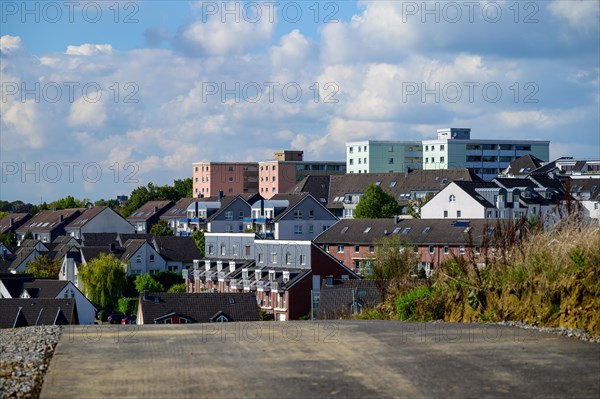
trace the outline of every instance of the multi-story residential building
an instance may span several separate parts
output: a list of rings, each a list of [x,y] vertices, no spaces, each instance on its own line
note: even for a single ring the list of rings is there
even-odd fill
[[[112,209],[106,206],[94,206],[83,211],[79,217],[68,224],[65,228],[66,235],[73,237],[77,239],[81,239],[84,233],[122,233],[131,234],[135,233],[135,229],[133,225],[126,220],[119,214]]]
[[[32,218],[15,230],[18,243],[22,242],[25,235],[30,231],[34,240],[39,240],[44,243],[50,243],[59,236],[65,235],[65,227],[81,215],[85,208],[81,209],[47,210],[41,211]]]
[[[277,239],[311,240],[339,219],[310,194],[278,194],[268,200],[260,200],[251,205],[251,217],[244,218],[244,230],[253,232],[264,238]]]
[[[188,292],[198,292],[205,290],[214,290],[220,292],[255,292],[257,302],[263,311],[273,315],[274,320],[293,320],[310,313],[314,295],[318,293],[324,279],[328,276],[336,278],[358,278],[355,273],[310,241],[280,240],[257,240],[254,234],[207,233],[205,236],[206,258],[196,264],[192,275],[188,275]]]
[[[403,172],[408,169],[421,169],[423,162],[423,153],[421,141],[385,141],[367,140],[367,141],[346,142],[346,167],[347,173],[374,173],[397,172]]]
[[[319,176],[340,174],[344,174],[346,170],[346,166],[344,162],[330,161],[307,161],[303,160],[303,151],[295,151],[285,150],[275,152],[275,160],[269,161],[259,162],[259,194],[267,199],[279,193],[284,193],[288,191],[307,176]]]
[[[471,128],[446,128],[437,130],[438,139],[423,140],[423,158],[422,169],[444,169],[467,168],[472,170],[480,177],[485,180],[491,180],[508,167],[511,162],[520,157],[531,154],[543,162],[549,162],[549,141],[533,140],[513,140],[471,139]]]
[[[221,191],[221,195],[232,196],[240,194],[250,194],[258,192],[258,164],[255,162],[246,162],[242,163],[234,162],[200,162],[193,164],[193,171],[192,175],[193,183],[193,193],[194,197],[206,197],[217,196]]]
[[[416,251],[415,258],[415,268],[424,270],[427,276],[431,275],[441,264],[455,256],[467,256],[477,264],[481,261],[482,248],[489,244],[496,223],[481,219],[477,220],[435,219],[399,219],[343,219],[315,239],[315,243],[348,267],[353,269],[357,274],[366,275],[375,261],[377,254],[377,247],[384,238],[397,237],[401,244]]]
[[[160,220],[160,217],[174,205],[172,201],[149,201],[142,206],[127,217],[127,221],[132,224],[135,228],[136,233],[141,234],[145,234],[150,233],[151,227]]]

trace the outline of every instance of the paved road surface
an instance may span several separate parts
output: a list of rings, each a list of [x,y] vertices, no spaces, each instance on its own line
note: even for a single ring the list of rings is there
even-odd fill
[[[235,323],[151,326],[86,326],[65,327],[45,380],[41,397],[62,399],[107,397],[172,398],[296,398],[319,397],[359,398],[373,397],[434,398],[499,397],[522,398],[547,397],[600,398],[600,346],[560,336],[504,326],[439,323],[412,323],[373,321],[342,321],[336,322],[287,322]]]

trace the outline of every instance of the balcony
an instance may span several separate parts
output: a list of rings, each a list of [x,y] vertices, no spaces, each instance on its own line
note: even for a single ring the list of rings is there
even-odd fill
[[[219,271],[218,274],[218,280],[221,281],[225,281],[226,277],[228,273],[223,271]]]
[[[273,218],[262,217],[260,218],[255,218],[255,223],[264,224],[272,223],[273,222]]]
[[[203,218],[181,218],[183,219],[179,219],[179,223],[184,223],[191,224],[195,223],[196,224],[205,222],[205,219]]]
[[[231,289],[242,289],[243,285],[242,280],[238,279],[230,279],[230,280],[229,284]]]
[[[279,289],[279,283],[274,281],[272,282],[271,283],[271,290],[274,291],[278,291]]]
[[[271,289],[269,288],[271,283],[270,281],[257,281],[257,285],[256,286],[258,291],[268,291]]]
[[[253,290],[257,289],[256,288],[256,281],[252,279],[253,280],[247,279],[245,279],[242,281],[244,289]]]

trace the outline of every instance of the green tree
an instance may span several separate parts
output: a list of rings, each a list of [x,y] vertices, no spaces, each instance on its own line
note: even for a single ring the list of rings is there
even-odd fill
[[[102,199],[95,201],[94,205],[97,206],[106,206],[112,209],[114,209],[118,207],[119,206],[119,202],[115,199],[111,199],[107,200],[103,199]]]
[[[7,211],[0,211],[0,220],[5,217],[5,216],[9,214],[9,212]]]
[[[387,193],[379,186],[371,183],[366,189],[355,209],[354,214],[354,218],[360,219],[363,218],[389,218],[401,213],[401,208],[393,196]]]
[[[103,253],[97,258],[91,260],[86,266],[81,269],[79,275],[84,285],[84,292],[90,301],[102,307],[114,307],[121,296],[126,284],[126,265],[111,255]]]
[[[128,200],[123,204],[122,211],[122,216],[127,217],[147,202],[153,200],[153,198],[148,188],[142,186],[133,190]],[[148,186],[152,188],[152,183],[149,183]]]
[[[434,197],[434,193],[428,193],[424,198],[419,198],[409,201],[407,208],[407,213],[416,219],[420,219],[421,215],[421,208]]]
[[[180,180],[174,180],[173,186],[179,198],[177,199],[185,198],[189,198],[193,197],[193,185],[192,178],[188,178]]]
[[[172,293],[185,293],[186,291],[186,287],[185,283],[181,283],[179,284],[175,284],[169,288],[167,292]]]
[[[16,246],[17,242],[16,241],[15,235],[12,231],[8,230],[4,234],[0,235],[0,242],[4,244],[4,245],[8,247],[12,247]]]
[[[155,280],[151,275],[147,274],[141,274],[136,276],[135,281],[135,285],[137,290],[141,295],[144,291],[155,292],[163,292],[164,288],[161,283]]]
[[[35,238],[33,237],[33,233],[29,230],[27,230],[24,236],[22,242],[23,240],[23,242],[27,240]]]
[[[198,249],[203,257],[205,256],[205,240],[204,231],[202,230],[195,230],[192,236]]]
[[[164,220],[160,220],[155,224],[153,225],[150,231],[150,233],[156,236],[173,236],[173,232],[169,227],[168,222]]]
[[[81,208],[85,207],[87,202],[86,200],[82,200],[76,199],[70,195],[66,197],[50,203],[46,206],[50,209],[55,209],[60,210],[62,209]]]
[[[33,274],[37,278],[46,278],[57,279],[61,268],[61,260],[59,259],[53,260],[46,255],[40,255],[35,260],[27,262],[26,268],[25,272]]]
[[[185,282],[180,274],[169,271],[163,270],[156,274],[151,276],[163,286],[164,290],[168,290],[171,286]]]

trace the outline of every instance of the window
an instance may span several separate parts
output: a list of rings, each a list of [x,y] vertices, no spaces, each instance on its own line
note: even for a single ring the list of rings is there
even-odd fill
[[[440,151],[444,151],[445,150],[445,146],[444,145],[440,145]]]
[[[449,252],[449,248],[448,246],[444,246],[444,254],[448,254]]]
[[[296,210],[294,213],[294,219],[298,220],[302,220],[303,218],[303,214],[301,210]]]
[[[271,256],[271,260],[273,264],[276,264],[277,262],[277,253],[272,253]]]
[[[393,146],[391,146],[388,148],[388,152],[393,152],[394,150]]]
[[[362,159],[363,158],[358,158],[358,164],[361,164],[362,162],[361,163]]]
[[[449,196],[449,202],[454,203],[452,202],[456,202],[456,199],[455,194],[454,196],[453,194]]]
[[[329,244],[324,244],[323,249],[327,252],[329,252]]]
[[[226,220],[230,221],[233,220],[233,211],[226,211],[225,214],[225,220]]]
[[[213,244],[209,244],[208,247],[208,252],[210,255],[214,254],[214,246]]]
[[[150,258],[150,261],[152,264],[155,260],[155,258],[153,254],[151,254],[149,258]]]
[[[461,210],[457,210],[456,213],[456,217],[459,218],[461,217]]]
[[[429,159],[427,156],[425,159],[425,163],[429,163]]]
[[[224,256],[226,255],[226,246],[225,244],[221,244],[221,255]]]
[[[355,245],[354,247],[355,253],[358,253],[360,251],[360,247],[359,245]]]
[[[441,163],[444,163],[445,161],[445,157],[441,157],[440,160]]]
[[[226,232],[229,233],[233,233],[233,226],[231,225],[226,225]]]
[[[308,232],[309,234],[313,234],[314,232],[314,227],[313,225],[309,225],[308,228]]]
[[[370,253],[374,253],[374,245],[372,244],[370,245],[369,246],[369,251]]]
[[[306,255],[300,255],[300,261],[301,265],[305,265],[306,263]]]
[[[444,210],[443,215],[444,213],[444,218],[447,218],[448,216],[448,211],[446,210]]]
[[[303,226],[301,225],[294,225],[294,233],[295,235],[299,235],[303,234]]]
[[[389,158],[388,160],[388,164],[394,164],[394,159],[393,158]]]
[[[431,245],[429,247],[429,253],[432,254],[434,253],[434,247],[435,246]]]
[[[367,227],[364,231],[365,234],[370,232],[371,228],[372,227]]]
[[[292,255],[288,252],[287,254],[286,252],[285,258],[286,264],[289,265],[292,263]]]
[[[428,145],[425,146],[425,151],[428,151],[429,149]]]
[[[138,255],[136,258],[136,263],[141,263],[141,255]]]
[[[461,255],[465,254],[465,248],[464,246],[460,246],[459,251],[459,252]]]
[[[228,179],[229,182],[233,182],[234,178],[233,180],[233,177],[230,176]]]
[[[264,257],[263,253],[259,253],[258,256],[258,262],[260,263],[264,263]]]
[[[364,152],[367,152],[367,146],[364,146]]]
[[[594,205],[594,209],[597,210],[599,209],[599,204],[597,201]]]
[[[338,244],[338,253],[344,253],[344,244]]]
[[[239,220],[243,220],[244,218],[244,213],[245,212],[241,211],[239,213]]]
[[[435,163],[435,157],[432,157],[431,160],[432,163]]]
[[[349,165],[354,165],[354,162],[352,161],[354,161],[351,157],[349,160]]]

